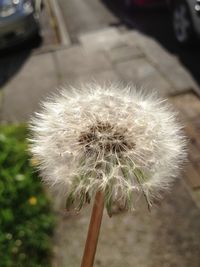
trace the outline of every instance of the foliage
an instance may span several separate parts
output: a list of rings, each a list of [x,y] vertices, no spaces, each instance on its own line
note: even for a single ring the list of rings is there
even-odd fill
[[[27,151],[27,142],[26,144],[27,128],[23,125],[1,125],[0,128],[0,267],[33,267],[50,266],[49,262],[51,249],[51,238],[54,222],[54,218],[50,208],[50,203],[49,199],[45,193],[37,174],[33,167],[30,163]]]

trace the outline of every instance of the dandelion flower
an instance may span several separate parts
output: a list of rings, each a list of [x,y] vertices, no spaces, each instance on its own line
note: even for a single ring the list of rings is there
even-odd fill
[[[28,201],[30,205],[35,206],[37,203],[37,198],[33,196],[31,197],[30,197]]]
[[[148,95],[131,87],[122,88],[115,85],[111,85],[104,88],[96,84],[86,85],[82,89],[66,88],[43,103],[41,113],[36,113],[31,123],[32,136],[30,149],[33,155],[40,162],[39,167],[44,181],[63,192],[67,200],[67,208],[73,207],[79,209],[87,202],[100,190],[104,193],[105,202],[108,212],[112,212],[113,205],[118,205],[124,209],[134,209],[137,198],[142,194],[150,207],[153,199],[159,197],[163,190],[168,189],[179,173],[180,166],[186,157],[185,146],[185,140],[181,126],[177,121],[176,114],[165,100],[160,99],[154,94]]]

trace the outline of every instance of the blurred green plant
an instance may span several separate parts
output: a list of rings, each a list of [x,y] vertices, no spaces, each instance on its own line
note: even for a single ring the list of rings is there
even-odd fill
[[[51,236],[53,231],[54,221],[54,217],[50,207],[50,201],[41,184],[36,171],[29,161],[26,138],[27,134],[27,129],[25,125],[1,125],[0,128],[0,267],[45,267],[50,266],[51,246]]]

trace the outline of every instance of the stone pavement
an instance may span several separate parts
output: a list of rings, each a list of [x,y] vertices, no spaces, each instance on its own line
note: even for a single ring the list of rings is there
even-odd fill
[[[186,183],[192,194],[192,196],[199,208],[200,206],[200,101],[198,96],[191,92],[187,92],[187,93],[176,96],[170,99],[175,107],[179,109],[181,118],[185,126],[186,133],[189,138],[189,154],[187,167],[183,175]]]
[[[119,82],[123,84],[131,83],[146,90],[156,89],[162,95],[169,98],[172,103],[179,109],[181,118],[184,122],[190,140],[189,163],[182,179],[176,184],[173,194],[167,197],[161,206],[154,209],[150,214],[146,211],[146,207],[142,204],[140,210],[131,215],[125,214],[118,215],[109,220],[105,214],[95,266],[112,266],[121,267],[122,265],[140,267],[158,267],[162,266],[167,267],[177,266],[186,267],[200,267],[200,236],[199,232],[200,220],[200,213],[197,207],[200,203],[200,124],[199,120],[200,112],[200,103],[199,98],[195,92],[200,92],[198,86],[189,74],[181,65],[177,58],[171,55],[153,40],[136,31],[120,32],[114,28],[108,28],[103,30],[81,35],[79,39],[80,43],[72,46],[62,46],[49,52],[38,54],[34,54],[26,60],[18,73],[3,86],[2,91],[1,120],[6,122],[27,121],[34,111],[38,110],[40,101],[55,89],[69,84],[73,85],[94,80],[103,84],[107,82]],[[82,252],[90,210],[87,209],[77,216],[60,213],[58,227],[56,231],[54,249],[55,255],[53,266],[65,267],[78,266]]]
[[[133,31],[122,33],[113,28],[110,28],[100,31],[80,36],[80,45],[76,45],[68,47],[61,47],[52,51],[45,53],[33,55],[25,62],[20,70],[3,88],[4,93],[3,110],[3,119],[8,121],[23,120],[27,120],[32,113],[38,108],[38,103],[43,97],[51,92],[57,86],[61,86],[65,84],[73,84],[94,80],[103,83],[107,81],[119,81],[123,83],[132,83],[147,90],[155,89],[163,96],[175,95],[192,90],[198,91],[198,86],[186,70],[182,67],[177,58],[169,54],[152,39],[148,38],[137,32]]]
[[[120,266],[135,267],[199,267],[200,259],[200,243],[199,245],[200,236],[199,232],[200,218],[199,210],[195,206],[183,183],[179,181],[170,195],[162,201],[162,206],[154,207],[150,214],[144,202],[138,203],[138,208],[133,214],[127,213],[122,213],[116,214],[110,219],[105,211],[103,219],[95,263],[95,267],[122,267]],[[54,247],[56,257],[54,258],[53,267],[76,267],[80,266],[81,258],[87,231],[92,206],[84,208],[78,215],[63,215],[60,219],[54,241],[56,245]]]

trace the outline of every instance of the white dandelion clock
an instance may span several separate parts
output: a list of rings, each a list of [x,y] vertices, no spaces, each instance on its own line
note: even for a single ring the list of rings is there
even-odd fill
[[[43,103],[43,108],[41,112],[36,114],[31,123],[32,136],[31,141],[31,151],[38,161],[40,170],[44,181],[63,192],[67,200],[67,208],[79,209],[95,195],[96,197],[83,259],[82,266],[92,266],[93,262],[104,203],[109,214],[112,214],[113,205],[119,205],[121,209],[136,209],[135,201],[140,195],[144,196],[150,208],[153,199],[159,197],[161,192],[169,187],[177,176],[181,165],[186,157],[185,146],[185,138],[182,132],[182,127],[177,121],[176,115],[167,102],[158,98],[154,94],[146,95],[133,88],[128,87],[124,89],[119,86],[112,85],[105,88],[95,84],[90,84],[81,89],[69,88],[63,89],[62,92]],[[96,236],[96,242],[92,237]]]
[[[153,198],[159,197],[160,193],[171,185],[174,179],[178,174],[180,165],[185,157],[185,139],[182,133],[181,127],[177,122],[176,115],[165,101],[157,98],[153,95],[145,95],[134,88],[122,88],[115,86],[110,86],[105,89],[95,84],[86,86],[80,90],[74,88],[61,90],[62,92],[43,103],[43,110],[32,119],[31,128],[33,136],[31,142],[31,151],[40,163],[39,168],[45,181],[50,185],[64,191],[67,199],[67,207],[81,208],[85,202],[89,201],[98,190],[104,192],[105,204],[109,213],[112,213],[112,204],[119,204],[120,208],[129,209],[135,208],[134,198],[143,193],[150,207]]]

